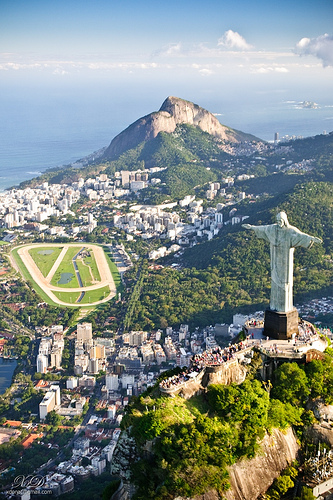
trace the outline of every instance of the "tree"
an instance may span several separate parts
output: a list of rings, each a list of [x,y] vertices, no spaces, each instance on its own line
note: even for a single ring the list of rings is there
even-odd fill
[[[109,500],[111,499],[113,494],[116,492],[120,485],[120,480],[115,480],[108,484],[103,491],[102,496],[102,500]]]
[[[272,395],[275,398],[279,399],[283,402],[287,402],[297,406],[301,405],[305,403],[310,393],[308,386],[308,380],[304,370],[297,365],[294,361],[293,363],[284,363],[276,370],[275,377],[275,382],[273,386]]]
[[[47,414],[46,419],[46,423],[54,427],[56,427],[60,425],[62,421],[62,418],[53,410]]]
[[[316,498],[313,494],[312,489],[305,486],[303,486],[302,490],[301,497],[298,497],[294,499],[296,500],[315,500]]]

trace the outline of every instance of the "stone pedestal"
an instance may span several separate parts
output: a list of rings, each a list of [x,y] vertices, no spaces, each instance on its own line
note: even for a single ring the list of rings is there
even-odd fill
[[[298,333],[298,323],[299,319],[298,312],[295,308],[291,311],[287,312],[281,312],[275,311],[268,309],[265,311],[264,328],[264,335],[280,340],[290,339],[293,333]]]

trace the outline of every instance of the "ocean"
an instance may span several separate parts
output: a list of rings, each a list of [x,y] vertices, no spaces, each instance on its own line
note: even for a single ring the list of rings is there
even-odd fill
[[[23,181],[37,176],[49,168],[70,164],[108,145],[112,138],[138,118],[160,108],[146,98],[135,103],[135,99],[118,101],[112,97],[109,102],[95,94],[83,99],[82,95],[69,94],[48,96],[47,92],[40,95],[27,93],[24,99],[14,93],[0,96],[0,192]],[[251,103],[246,106],[242,103],[234,103],[217,104],[213,101],[199,104],[214,113],[222,123],[236,129],[250,133],[264,140],[273,141],[275,131],[279,133],[280,137],[287,135],[310,136],[333,130],[333,102],[320,103],[317,109],[299,107],[295,101],[285,101],[270,103]],[[218,112],[223,105],[223,113]],[[163,95],[160,106],[164,99]]]
[[[6,390],[11,385],[13,374],[17,364],[17,360],[8,360],[1,358],[0,359],[0,394],[3,394]]]

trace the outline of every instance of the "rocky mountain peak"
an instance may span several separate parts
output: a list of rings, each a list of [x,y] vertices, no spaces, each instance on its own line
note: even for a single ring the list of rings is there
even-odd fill
[[[196,104],[174,96],[169,96],[163,103],[159,111],[151,113],[141,118],[132,124],[114,138],[104,153],[104,157],[112,160],[117,158],[121,154],[127,150],[137,147],[140,143],[154,139],[161,132],[172,133],[179,124],[188,124],[199,128],[215,137],[224,141],[235,142],[241,142],[243,138],[242,134],[221,124],[213,114]]]

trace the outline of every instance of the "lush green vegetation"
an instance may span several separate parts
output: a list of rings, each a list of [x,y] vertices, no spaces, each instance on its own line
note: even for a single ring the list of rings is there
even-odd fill
[[[29,253],[40,270],[44,277],[46,277],[50,271],[52,267],[60,253],[63,247],[38,247],[36,248],[30,248]]]
[[[288,491],[288,490],[294,486],[294,479],[298,476],[297,464],[292,464],[296,466],[291,466],[284,470],[280,476],[276,479],[271,487],[265,495],[265,500],[280,500]]]
[[[67,288],[78,288],[79,284],[77,278],[73,263],[73,257],[79,252],[79,247],[75,246],[69,246],[66,253],[63,258],[59,266],[53,276],[51,280],[51,285]],[[60,283],[63,274],[72,275],[71,279],[66,283]]]
[[[170,167],[166,170],[158,174],[165,186],[162,190],[174,200],[180,199],[187,195],[195,194],[194,189],[196,186],[215,181],[217,177],[214,173],[202,166],[199,165],[193,164],[182,164]]]
[[[136,168],[140,168],[143,164],[147,167],[158,166],[162,167],[180,164],[184,162],[201,161],[208,166],[217,162],[221,162],[229,156],[223,151],[222,147],[223,141],[216,138],[196,127],[188,124],[182,124],[177,126],[175,131],[171,133],[160,132],[154,139],[141,143],[131,149],[124,152],[110,162],[110,169],[114,168],[120,171],[120,166],[124,169],[132,170]],[[242,136],[243,140],[257,140],[254,136],[240,132],[237,133]]]
[[[266,432],[271,432],[273,428],[285,429],[292,425],[304,444],[303,428],[315,421],[309,402],[319,396],[331,404],[333,391],[333,364],[331,355],[326,354],[323,361],[316,360],[304,366],[293,363],[284,363],[275,372],[272,387],[268,384],[264,385],[251,375],[240,385],[210,385],[206,394],[185,400],[178,396],[171,398],[160,396],[156,389],[145,394],[133,401],[123,421],[123,425],[131,430],[131,435],[135,438],[141,459],[132,466],[133,479],[139,487],[135,499],[140,500],[145,498],[170,499],[176,495],[191,497],[214,488],[222,494],[228,487],[227,467],[243,457],[253,457],[259,449],[259,443]],[[282,475],[274,484],[270,492],[270,499],[280,498],[292,485],[298,471],[294,468],[284,471]],[[143,452],[146,441],[152,444],[152,453],[148,454]],[[258,362],[255,355],[254,365]]]
[[[97,265],[94,253],[92,249],[88,249],[89,253],[89,255],[85,256],[83,260],[85,266],[88,266],[91,270],[92,275],[94,280],[97,281],[101,281],[101,279]]]
[[[102,300],[107,297],[110,293],[110,289],[108,285],[105,286],[97,289],[96,290],[86,291],[84,296],[81,302],[83,304],[92,304],[101,300]]]
[[[16,328],[19,332],[25,329],[23,325],[33,328],[36,326],[47,326],[60,323],[66,328],[75,322],[78,312],[73,308],[68,308],[54,307],[45,303],[41,304],[41,297],[35,291],[31,289],[24,283],[18,279],[10,286],[10,296],[4,290],[0,290],[0,306],[1,314],[8,325],[9,323],[14,332]],[[25,303],[25,307],[23,307],[18,310],[12,309],[11,305],[15,305],[18,302]]]
[[[71,304],[75,304],[80,295],[80,292],[66,292],[52,291],[53,294],[60,300],[65,303],[69,305]]]
[[[136,328],[161,328],[188,322],[192,327],[203,326],[217,322],[232,322],[232,314],[238,311],[246,312],[266,307],[269,299],[270,279],[270,256],[268,243],[258,239],[251,231],[245,231],[239,226],[228,226],[221,235],[210,241],[203,242],[185,251],[182,260],[183,269],[167,267],[161,270],[149,270],[142,283],[140,298],[131,315],[131,324]],[[328,182],[297,184],[290,193],[258,203],[241,207],[237,210],[250,215],[248,221],[252,224],[266,224],[275,222],[275,214],[280,210],[286,210],[290,223],[309,234],[315,235],[323,239],[323,245],[315,245],[309,249],[297,248],[295,252],[294,269],[294,289],[295,303],[328,294],[333,280],[333,267],[331,257],[333,250],[332,185]],[[126,277],[131,278],[136,271],[132,269]]]

